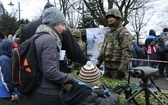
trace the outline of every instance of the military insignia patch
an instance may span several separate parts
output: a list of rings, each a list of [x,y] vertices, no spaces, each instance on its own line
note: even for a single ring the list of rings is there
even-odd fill
[[[126,36],[127,36],[130,34],[128,33],[123,34]]]

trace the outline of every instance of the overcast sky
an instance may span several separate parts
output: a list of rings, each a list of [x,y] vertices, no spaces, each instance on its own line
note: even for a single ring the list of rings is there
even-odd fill
[[[15,10],[19,10],[18,8],[19,8],[18,2],[20,1],[20,13],[20,18],[25,18],[23,19],[28,18],[30,20],[32,20],[34,17],[39,16],[41,15],[41,11],[46,3],[47,1],[48,0],[0,0],[4,6],[5,9],[10,13],[13,11],[11,10],[17,11]],[[11,2],[10,1],[12,1],[12,3],[15,5],[13,6],[7,5]],[[19,17],[19,14],[17,14],[17,17]]]
[[[36,17],[41,15],[41,11],[42,11],[45,4],[46,4],[47,0],[5,0],[0,0],[4,6],[5,9],[10,13],[12,13],[12,10],[18,10],[18,2],[20,1],[20,10],[21,8],[20,15],[21,13],[20,18],[25,18],[23,19],[28,18],[30,20],[34,19]],[[158,28],[158,24],[157,24],[160,20],[159,15],[157,14],[161,13],[161,11],[167,4],[168,0],[159,0],[153,4],[155,8],[154,7],[155,11],[155,12],[153,16],[147,26],[146,30],[152,29],[156,30],[156,33],[158,34],[163,30],[160,28]],[[10,1],[15,5],[13,6],[9,6]],[[54,0],[50,0],[50,1],[52,4]],[[17,14],[16,16],[18,17],[19,15]],[[59,2],[56,0],[55,0],[55,1]],[[148,34],[147,32],[146,34]],[[144,31],[145,33],[145,30]]]

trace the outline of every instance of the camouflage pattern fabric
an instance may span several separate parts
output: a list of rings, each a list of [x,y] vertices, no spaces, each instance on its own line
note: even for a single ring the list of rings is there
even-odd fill
[[[105,64],[105,70],[112,70],[114,69],[119,70],[124,72],[128,70],[128,65],[130,61],[130,57],[131,59],[133,56],[132,40],[132,36],[129,31],[120,24],[118,27],[118,28],[111,30],[113,29],[109,29],[107,33],[105,35],[104,42],[102,48],[98,57],[98,61],[97,65],[99,66],[104,60]]]
[[[116,9],[112,8],[113,9],[109,9],[105,16],[106,18],[111,15],[112,16],[116,17],[121,19],[122,17],[120,11]]]
[[[82,37],[81,31],[77,29],[73,29],[75,30],[72,30],[72,34],[75,39],[79,45],[84,54],[87,54],[85,53],[86,49],[86,44],[82,41],[81,37]]]
[[[86,45],[82,40],[78,40],[77,42],[79,45],[83,53],[86,54]]]
[[[81,38],[82,35],[81,34],[80,30],[76,29],[74,29],[73,31],[72,29],[72,34],[74,37]]]
[[[83,53],[86,54],[86,46],[85,42],[83,42],[81,38],[82,36],[81,32],[79,31],[81,30],[75,29],[73,31],[72,29],[72,34],[75,39],[79,45]],[[79,69],[83,66],[82,65],[76,62],[73,62],[71,66],[75,69]]]
[[[104,75],[112,78],[115,79],[117,78],[117,73],[119,65],[120,67],[120,62],[115,62],[107,61],[104,63],[105,71]]]

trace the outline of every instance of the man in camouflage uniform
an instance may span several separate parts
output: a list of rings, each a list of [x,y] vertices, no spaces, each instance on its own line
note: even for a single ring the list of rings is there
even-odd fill
[[[86,44],[82,41],[81,36],[82,38],[81,31],[77,29],[74,29],[72,32],[72,34],[75,39],[79,45],[84,54],[86,54]]]
[[[124,79],[125,77],[125,72],[129,71],[128,70],[128,65],[130,61],[130,57],[131,59],[133,55],[133,51],[131,43],[132,43],[132,36],[128,30],[124,27],[123,28],[121,20],[122,18],[120,11],[119,11],[115,9],[109,9],[105,16],[107,20],[109,26],[109,30],[106,32],[105,37],[102,48],[98,57],[97,67],[101,67],[100,66],[104,60],[105,74],[103,75],[106,75],[112,78],[119,79]]]
[[[82,35],[80,30],[76,29],[74,29],[73,31],[72,29],[72,34],[76,41],[79,45],[83,53],[86,54],[86,45],[82,40]],[[73,68],[76,69],[80,69],[81,68],[81,64],[77,63],[78,62],[73,62],[72,65]]]

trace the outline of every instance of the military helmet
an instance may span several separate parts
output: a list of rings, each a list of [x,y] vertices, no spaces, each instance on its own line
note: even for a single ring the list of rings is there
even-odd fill
[[[77,29],[75,29],[72,31],[72,35],[75,37],[80,38],[81,36],[81,31]]]
[[[113,9],[109,9],[108,12],[107,11],[105,17],[107,20],[108,16],[113,16],[120,19],[122,18],[121,13],[119,10],[115,9],[111,8]]]

